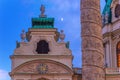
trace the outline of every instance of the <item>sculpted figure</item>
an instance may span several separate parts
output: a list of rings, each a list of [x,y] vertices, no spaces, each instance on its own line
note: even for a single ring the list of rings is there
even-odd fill
[[[46,17],[45,13],[44,15],[45,11],[45,6],[43,5],[41,5],[40,10],[41,12],[40,17]]]
[[[65,36],[64,31],[62,29],[59,37],[62,43],[63,41],[64,43]]]
[[[21,41],[24,42],[25,42],[26,36],[26,34],[24,30],[22,30],[22,32],[20,36],[21,37]]]

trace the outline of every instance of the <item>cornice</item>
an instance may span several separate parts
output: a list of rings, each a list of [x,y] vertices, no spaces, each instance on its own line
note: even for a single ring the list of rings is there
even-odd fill
[[[109,32],[108,32],[104,34],[103,33],[103,38],[111,36],[111,37],[115,37],[116,35],[120,34],[120,28],[113,31]]]
[[[114,21],[112,21],[112,25],[113,25],[118,22],[120,22],[120,18],[116,18],[118,19]]]
[[[18,58],[66,58],[64,59],[69,58],[73,58],[73,56],[71,55],[11,55],[10,57],[11,59]]]
[[[72,73],[48,73],[44,74],[34,73],[16,73],[12,74],[10,71],[9,75],[11,76],[18,75],[34,75],[39,76],[39,75],[43,76],[42,75],[50,76],[57,75],[55,76],[59,75],[58,76],[62,75],[66,75],[71,76],[74,74]]]
[[[106,76],[119,76],[120,78],[120,74],[106,74]]]
[[[112,33],[110,32],[106,32],[108,33],[103,34],[103,38],[111,36]]]

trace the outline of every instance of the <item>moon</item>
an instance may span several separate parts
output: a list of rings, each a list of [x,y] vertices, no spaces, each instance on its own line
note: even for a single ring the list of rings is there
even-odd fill
[[[63,19],[65,18],[61,18],[61,21],[65,20]]]

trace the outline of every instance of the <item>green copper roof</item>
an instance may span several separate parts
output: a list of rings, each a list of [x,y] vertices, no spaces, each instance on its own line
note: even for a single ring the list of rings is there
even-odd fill
[[[107,23],[111,23],[112,16],[111,7],[110,9],[111,5],[111,4],[113,0],[106,0],[106,4],[102,13],[102,17],[103,15],[105,19],[106,15],[108,16],[108,18],[107,21],[108,19]],[[104,22],[105,22],[105,21],[104,20]]]
[[[45,18],[47,17],[43,18],[42,17],[38,18],[32,18],[32,28],[41,29],[47,29],[54,28],[54,18]]]
[[[105,14],[105,13],[110,11],[110,7],[112,2],[112,0],[107,0],[106,3],[105,8],[104,6],[103,14]]]

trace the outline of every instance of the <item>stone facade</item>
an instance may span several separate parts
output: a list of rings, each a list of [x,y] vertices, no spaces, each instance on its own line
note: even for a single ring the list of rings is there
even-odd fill
[[[67,48],[66,47],[66,43],[62,42],[56,42],[55,37],[57,37],[57,29],[29,29],[29,35],[27,36],[31,36],[31,38],[29,42],[20,42],[20,47],[15,49],[14,53],[11,57],[12,63],[12,70],[10,74],[12,80],[37,80],[41,78],[45,78],[47,80],[47,79],[52,80],[72,80],[73,71],[72,70],[72,56],[71,51]],[[37,42],[41,41],[39,40],[44,40],[48,42],[50,51],[49,50],[48,54],[38,54],[36,51]],[[42,69],[43,71],[42,73],[40,70],[37,69]],[[39,68],[39,65],[43,66]],[[46,71],[45,73],[44,71],[45,69]]]
[[[103,38],[103,42],[105,55],[105,59],[104,62],[106,67],[105,71],[106,69],[106,80],[120,80],[120,71],[119,62],[118,58],[119,58],[117,50],[118,43],[120,42],[120,25],[119,27],[120,23],[120,16],[117,17],[114,15],[118,14],[119,16],[120,9],[117,11],[119,11],[117,14],[116,11],[116,7],[119,3],[120,5],[120,0],[112,0],[112,3],[108,5],[110,5],[109,9],[110,7],[111,12],[109,16],[111,17],[111,21],[108,23],[104,24],[102,30]]]

